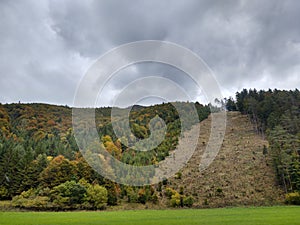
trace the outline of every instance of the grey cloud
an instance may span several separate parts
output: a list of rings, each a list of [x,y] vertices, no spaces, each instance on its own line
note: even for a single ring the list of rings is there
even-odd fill
[[[269,88],[300,88],[299,72],[300,52],[300,2],[295,0],[253,1],[234,0],[222,1],[200,1],[196,0],[178,1],[171,0],[163,1],[118,1],[114,0],[100,1],[87,0],[45,1],[22,0],[11,1],[0,1],[0,12],[1,16],[0,27],[0,102],[32,101],[65,104],[72,104],[74,94],[77,86],[88,67],[101,55],[112,48],[129,42],[150,39],[169,41],[177,43],[190,49],[200,56],[212,70],[220,84],[225,95],[232,95],[243,87]],[[107,87],[107,103],[129,82],[140,77],[151,74],[159,74],[178,83],[191,94],[198,95],[200,91],[192,92],[197,88],[187,76],[171,67],[154,64],[144,64],[125,69]]]

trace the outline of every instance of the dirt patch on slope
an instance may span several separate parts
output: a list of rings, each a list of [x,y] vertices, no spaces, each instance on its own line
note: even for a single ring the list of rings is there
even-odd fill
[[[227,124],[225,138],[221,148],[217,156],[210,166],[205,171],[199,172],[199,166],[201,158],[208,142],[211,126],[211,116],[201,123],[199,141],[195,152],[192,157],[184,168],[180,170],[182,174],[181,179],[177,179],[174,177],[169,179],[168,185],[178,191],[183,187],[184,195],[193,195],[196,201],[193,206],[200,207],[217,207],[228,206],[251,205],[269,205],[281,203],[284,195],[281,188],[276,183],[276,179],[275,174],[269,154],[263,155],[264,146],[268,147],[268,142],[260,137],[254,130],[252,125],[247,117],[237,112],[227,112]],[[192,136],[193,134],[191,129],[185,136]]]

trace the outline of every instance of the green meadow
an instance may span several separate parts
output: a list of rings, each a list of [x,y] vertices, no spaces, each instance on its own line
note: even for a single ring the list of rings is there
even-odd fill
[[[218,224],[227,225],[290,225],[296,225],[300,224],[300,207],[292,206],[280,206],[276,207],[240,208],[199,209],[164,210],[147,210],[125,211],[120,211],[74,212],[0,212],[0,225],[42,225],[46,224],[57,225],[69,224],[76,225],[94,225],[98,224],[105,225],[153,225],[187,225],[191,224],[212,225]]]

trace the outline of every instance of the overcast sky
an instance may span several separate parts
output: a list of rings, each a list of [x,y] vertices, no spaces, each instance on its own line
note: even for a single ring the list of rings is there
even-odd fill
[[[209,0],[205,1],[193,0],[150,0],[144,1],[122,0],[118,1],[110,0],[105,1],[73,0],[0,0],[0,102],[43,102],[55,104],[72,105],[77,86],[88,68],[103,54],[114,47],[130,42],[150,39],[174,42],[193,51],[204,60],[214,73],[224,96],[227,97],[244,88],[269,89],[267,88],[291,89],[300,88],[300,1],[284,0]],[[118,76],[108,84],[104,94],[104,104],[111,104],[114,97],[131,81],[145,75],[158,75],[172,79],[187,90],[194,100],[201,100],[201,92],[184,73],[165,65],[147,63],[129,67],[119,72]],[[163,93],[173,93],[166,88]]]

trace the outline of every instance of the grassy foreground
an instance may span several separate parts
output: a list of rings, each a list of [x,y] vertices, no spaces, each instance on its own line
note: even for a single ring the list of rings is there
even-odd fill
[[[130,211],[114,211],[92,212],[0,212],[0,225],[32,225],[36,224],[40,225],[47,224],[56,225],[69,224],[92,225],[96,224],[107,225],[115,224],[138,225],[144,225],[153,224],[157,225],[180,224],[188,225],[192,224],[211,225],[220,224],[224,225],[228,224],[233,225],[285,225],[296,225],[300,224],[300,207],[281,207],[242,208],[207,209],[173,210],[152,210]]]

